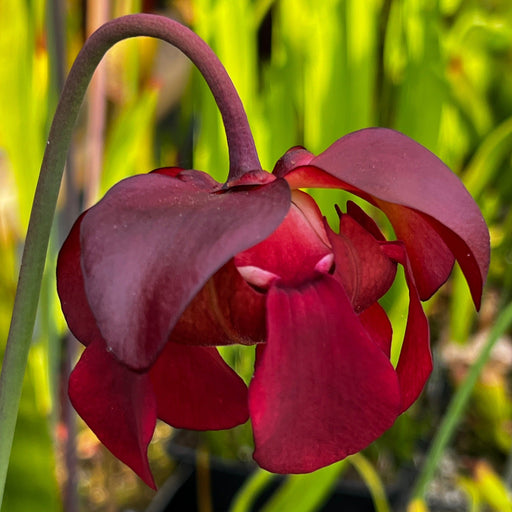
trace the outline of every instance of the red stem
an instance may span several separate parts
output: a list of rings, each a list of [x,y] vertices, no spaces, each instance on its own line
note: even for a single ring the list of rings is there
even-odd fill
[[[187,55],[200,71],[212,92],[222,116],[225,128],[229,152],[230,167],[228,181],[235,180],[250,171],[262,170],[244,108],[236,90],[224,67],[212,50],[203,40],[188,28],[171,19],[151,14],[135,14],[115,19],[105,24],[92,34],[80,52],[86,54],[88,63],[91,62],[90,54],[97,54],[96,64],[107,50],[116,42],[132,37],[143,36],[155,37],[171,44]]]

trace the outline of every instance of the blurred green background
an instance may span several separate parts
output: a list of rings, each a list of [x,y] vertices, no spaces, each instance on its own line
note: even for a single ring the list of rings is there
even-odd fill
[[[104,21],[125,14],[144,11],[165,14],[188,24],[211,45],[231,75],[245,106],[263,166],[269,170],[288,148],[300,143],[316,154],[349,131],[371,126],[390,126],[416,139],[444,160],[461,178],[483,211],[491,232],[492,262],[480,316],[475,314],[468,290],[458,268],[438,295],[425,305],[431,321],[435,371],[420,401],[398,420],[392,429],[360,455],[311,475],[288,478],[280,487],[272,476],[258,470],[232,502],[231,510],[243,512],[272,484],[260,510],[320,510],[343,481],[367,489],[375,511],[393,510],[384,492],[403,480],[401,508],[412,510],[512,510],[509,490],[512,483],[512,393],[511,389],[512,345],[503,327],[474,387],[468,406],[456,414],[454,436],[436,460],[437,470],[419,499],[409,503],[411,486],[429,455],[427,451],[454,393],[474,364],[492,327],[511,298],[512,282],[512,6],[510,0],[211,0],[142,1],[132,0],[0,0],[0,351],[7,336],[23,242],[48,129],[64,77],[87,34]],[[155,510],[154,493],[104,450],[87,428],[73,417],[65,398],[66,374],[77,356],[78,344],[67,335],[56,297],[54,271],[57,251],[79,210],[94,202],[118,179],[168,164],[204,170],[223,182],[228,168],[224,130],[214,101],[201,77],[179,52],[147,38],[122,42],[109,52],[90,87],[75,133],[49,251],[40,304],[27,371],[2,512]],[[228,433],[203,434],[185,440],[197,453],[198,511],[213,511],[208,461],[213,456],[249,464],[252,443],[249,424]],[[177,472],[178,457],[166,454],[170,440],[178,444],[180,434],[160,424],[149,452],[160,485]],[[402,278],[383,301],[394,324],[395,359],[404,330],[408,299]],[[226,351],[225,356],[247,380],[251,375],[252,356],[245,349]],[[333,202],[344,204],[344,192],[320,192],[315,196],[328,219],[334,214]]]

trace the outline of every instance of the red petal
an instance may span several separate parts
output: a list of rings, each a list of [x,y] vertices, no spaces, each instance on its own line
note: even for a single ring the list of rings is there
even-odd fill
[[[221,186],[207,175],[198,171],[185,171],[175,177],[155,173],[128,178],[114,186],[98,204],[89,211],[82,221],[81,233],[82,263],[86,294],[97,324],[107,344],[120,360],[135,369],[147,368],[157,357],[167,340],[172,329],[188,304],[215,272],[237,253],[265,239],[279,224],[287,213],[290,203],[290,192],[285,180],[277,180],[265,186],[236,188],[222,191]]]
[[[172,166],[174,167],[164,167],[155,169],[150,173],[155,173],[165,175],[171,177],[176,177],[186,169],[179,167]]]
[[[69,395],[73,406],[102,443],[119,459],[130,467],[152,488],[156,489],[147,457],[147,447],[152,437],[156,421],[156,405],[150,381],[147,375],[133,372],[117,361],[106,349],[102,342],[92,342],[85,350],[70,376],[69,383]]]
[[[487,273],[489,262],[489,235],[487,227],[478,207],[457,176],[434,155],[419,144],[404,135],[392,130],[373,128],[359,131],[344,137],[336,142],[320,155],[311,161],[311,165],[317,166],[375,198],[411,208],[429,216],[450,230],[466,244],[470,252],[470,257],[478,267],[480,275],[476,277],[465,274],[472,287],[472,293],[477,305]],[[445,240],[453,251],[450,240]]]
[[[234,265],[235,261],[231,260],[212,276],[188,306],[173,330],[170,339],[174,342],[191,345],[205,345],[252,344],[266,341],[265,300],[265,295],[254,290],[242,277]]]
[[[359,316],[359,318],[371,338],[381,349],[389,359],[392,340],[392,326],[384,309],[377,302],[363,311]]]
[[[307,165],[278,175],[287,179],[291,187],[335,187],[347,189],[371,201],[375,199],[407,207],[427,216],[426,220],[438,231],[459,262],[469,283],[475,305],[479,306],[482,289],[488,270],[490,251],[488,229],[478,207],[457,176],[453,173],[434,155],[415,141],[395,131],[382,128],[369,128],[343,136],[318,156],[312,159]],[[409,242],[406,250],[412,250]],[[439,279],[438,287],[444,282]],[[420,269],[414,268],[415,274]]]
[[[426,217],[408,208],[387,203],[377,200],[377,205],[385,212],[392,224],[397,238],[405,244],[416,286],[421,300],[428,300],[448,278],[452,270],[455,259],[451,250],[445,243],[441,237],[428,221]]]
[[[450,247],[466,278],[477,310],[480,308],[481,300],[481,292],[482,284],[480,278],[480,271],[479,262],[473,256],[471,249],[465,241],[455,233],[432,219],[429,219],[436,230],[442,237],[446,244]]]
[[[333,249],[336,267],[334,275],[343,286],[356,312],[364,310],[384,295],[391,285],[395,277],[396,265],[382,252],[380,243],[354,219],[348,214],[342,214],[338,211],[340,218],[340,233],[336,234],[326,225],[327,233]]]
[[[246,422],[248,418],[247,387],[243,381],[223,360],[216,348],[210,347],[186,346],[169,342],[150,371],[150,375],[157,401],[158,417],[174,427],[201,430],[210,430],[227,429]]]
[[[375,239],[379,241],[384,241],[386,240],[375,221],[360,207],[352,201],[347,201],[346,210],[347,208],[347,214],[351,216],[355,220],[367,231],[372,234]]]
[[[409,408],[418,397],[423,389],[433,368],[430,346],[429,324],[422,308],[411,267],[404,246],[399,242],[391,242],[382,246],[384,252],[403,265],[408,286],[410,300],[406,330],[398,363],[396,370],[398,375],[402,397],[402,412]]]
[[[57,264],[57,289],[61,303],[62,310],[71,331],[76,338],[86,345],[95,340],[101,340],[101,335],[89,305],[85,292],[80,257],[80,226],[86,211],[75,222],[59,253]]]
[[[323,227],[320,211],[310,196],[300,191],[293,191],[292,198],[292,205],[285,219],[281,224],[269,237],[259,244],[235,256],[235,264],[248,281],[252,275],[244,272],[246,267],[260,269],[278,277],[282,283],[290,285],[298,284],[317,274],[318,262],[333,251],[326,245],[328,241]]]
[[[386,355],[369,337],[339,283],[327,274],[297,289],[271,287],[268,293],[267,309],[269,338],[265,349],[260,356],[249,391],[249,404],[255,439],[255,459],[264,469],[279,473],[300,473],[312,471],[341,459],[364,448],[392,425],[400,409],[400,396],[396,374]]]

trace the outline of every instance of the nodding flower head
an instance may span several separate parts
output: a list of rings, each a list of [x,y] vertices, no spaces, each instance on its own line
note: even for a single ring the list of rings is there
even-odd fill
[[[433,154],[404,135],[388,129],[370,128],[342,137],[317,157],[300,147],[292,148],[278,161],[272,174],[259,169],[238,172],[223,185],[201,171],[167,167],[119,181],[100,202],[79,216],[60,252],[57,271],[58,290],[64,314],[72,332],[86,347],[70,378],[69,393],[75,409],[113,454],[128,465],[149,485],[154,486],[146,452],[158,417],[174,427],[204,430],[229,428],[252,419],[256,461],[266,470],[282,473],[307,473],[363,449],[391,426],[397,417],[417,399],[432,369],[428,323],[421,305],[447,280],[456,259],[461,266],[478,308],[489,261],[489,234],[481,213],[459,179]],[[303,188],[336,188],[346,190],[384,212],[396,236],[387,241],[375,222],[354,202],[348,201],[344,212],[337,206],[339,226],[329,227],[313,198]],[[393,283],[398,265],[403,267],[409,293],[407,328],[396,368],[390,362],[392,327],[379,301]],[[229,344],[256,345],[255,371],[249,388],[223,360],[216,347]]]

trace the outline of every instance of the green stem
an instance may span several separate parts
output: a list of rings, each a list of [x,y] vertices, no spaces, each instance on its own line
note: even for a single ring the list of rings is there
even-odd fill
[[[452,398],[442,422],[428,452],[421,472],[417,480],[412,494],[412,498],[420,499],[424,497],[428,485],[434,476],[444,452],[451,439],[460,420],[479,376],[489,358],[492,349],[495,343],[512,324],[512,302],[500,314],[476,362],[470,369],[465,379]]]
[[[224,120],[230,155],[230,180],[239,177],[248,171],[261,169],[244,109],[233,85],[223,66],[205,42],[187,28],[168,18],[145,14],[136,14],[115,19],[99,28],[87,41],[74,62],[63,90],[51,127],[36,189],[25,243],[10,329],[0,377],[0,508],[2,500],[26,365],[36,314],[49,238],[65,161],[71,141],[71,136],[85,92],[95,69],[107,50],[121,40],[139,36],[154,37],[166,41],[182,50],[200,70],[213,93]]]

